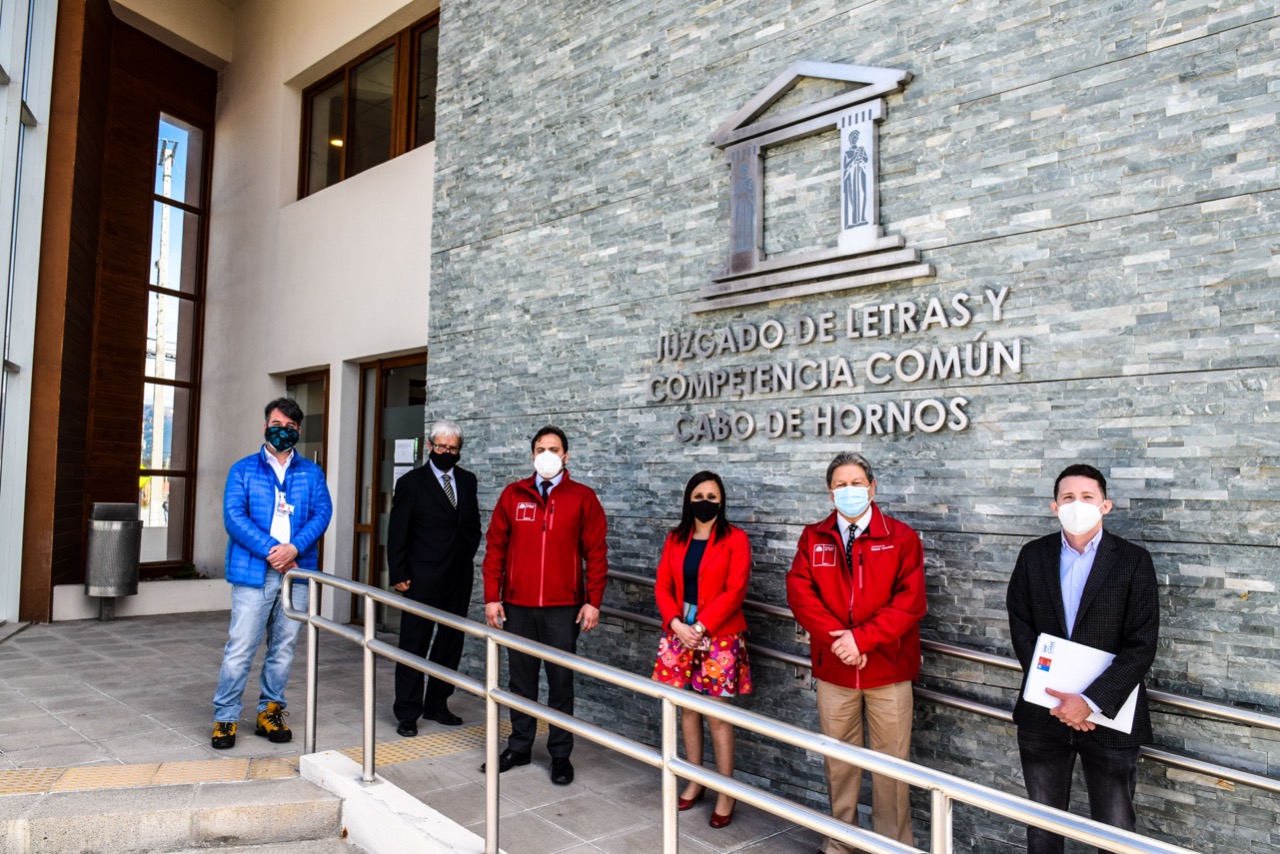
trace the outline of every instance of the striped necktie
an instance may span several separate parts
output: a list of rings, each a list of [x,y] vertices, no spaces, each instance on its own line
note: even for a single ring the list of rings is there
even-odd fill
[[[449,474],[443,474],[442,477],[443,488],[452,506],[456,509],[457,507],[457,498],[451,482],[451,478]]]

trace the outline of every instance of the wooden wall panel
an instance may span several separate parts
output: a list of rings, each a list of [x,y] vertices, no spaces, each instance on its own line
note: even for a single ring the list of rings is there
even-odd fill
[[[106,0],[59,3],[37,314],[20,611],[22,620],[43,621],[51,616],[52,586],[83,580],[83,545],[89,508],[96,501],[137,501],[141,435],[152,187],[158,117],[162,109],[212,129],[216,99],[216,73],[113,18]]]

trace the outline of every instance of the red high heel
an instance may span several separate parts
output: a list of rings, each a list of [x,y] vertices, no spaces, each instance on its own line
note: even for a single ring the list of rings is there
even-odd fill
[[[678,802],[677,806],[679,811],[686,811],[690,809],[704,798],[706,791],[705,786],[695,797],[686,799],[682,797],[678,798]]]
[[[720,829],[728,826],[731,822],[733,815],[732,808],[729,813],[725,814],[713,813],[709,821],[709,826],[714,829]]]
[[[709,826],[714,829],[720,829],[726,827],[731,823],[736,802],[730,799],[730,808],[727,813],[721,814],[713,809],[713,812],[709,820]]]

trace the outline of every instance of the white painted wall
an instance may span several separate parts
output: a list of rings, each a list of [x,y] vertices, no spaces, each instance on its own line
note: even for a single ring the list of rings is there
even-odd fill
[[[261,445],[262,404],[283,391],[285,374],[322,367],[330,368],[328,478],[336,514],[325,541],[324,567],[347,577],[351,572],[359,361],[426,346],[434,145],[427,145],[301,201],[296,200],[302,89],[377,41],[426,14],[435,4],[366,0],[358,4],[334,0],[261,0],[240,5],[234,12],[233,59],[221,72],[214,154],[195,528],[195,562],[201,570],[221,576],[226,539],[221,516],[222,491],[228,466]],[[344,597],[326,597],[325,612],[342,620],[347,614]]]

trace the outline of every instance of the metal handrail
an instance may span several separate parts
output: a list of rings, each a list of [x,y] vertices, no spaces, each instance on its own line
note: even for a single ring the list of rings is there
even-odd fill
[[[1152,689],[1146,691],[1149,700],[1215,719],[1255,727],[1280,731],[1280,717],[1256,711]],[[1011,671],[1022,672],[1021,664],[1014,658],[945,642],[922,639],[921,646],[925,650]],[[742,609],[793,620],[795,616],[789,608],[746,599]],[[640,586],[654,587],[656,579],[642,575],[611,570],[607,573],[609,578]]]
[[[315,753],[316,744],[318,631],[322,629],[361,645],[364,655],[363,780],[373,782],[376,777],[374,658],[378,653],[486,699],[486,853],[497,854],[499,818],[498,707],[504,704],[660,769],[662,778],[662,835],[665,854],[678,853],[677,776],[691,780],[834,839],[876,854],[903,854],[920,851],[679,758],[677,754],[678,708],[687,709],[830,759],[850,763],[930,791],[932,854],[952,854],[952,812],[955,801],[1121,854],[1193,854],[1188,849],[1154,840],[807,730],[527,639],[357,582],[295,568],[286,573],[281,592],[291,590],[290,582],[306,580],[309,592],[307,612],[293,609],[288,595],[283,597],[287,617],[307,622],[306,717],[303,749]],[[515,650],[661,702],[661,747],[656,749],[498,688],[500,646]],[[485,685],[456,671],[405,653],[375,638],[373,603],[380,603],[483,639],[486,647]],[[364,624],[361,632],[318,615],[319,589],[324,584],[364,598]]]
[[[1280,794],[1280,780],[1158,748],[1143,746],[1140,750],[1141,755],[1158,762],[1234,783]],[[916,685],[913,690],[916,697],[938,704],[994,718],[1009,723],[1013,721],[1012,711]],[[808,669],[812,666],[808,658],[748,641],[747,648],[751,654],[780,661],[796,667]],[[604,605],[601,609],[602,614],[661,629],[661,622],[656,618]],[[976,653],[998,659],[1002,658],[986,653]]]

